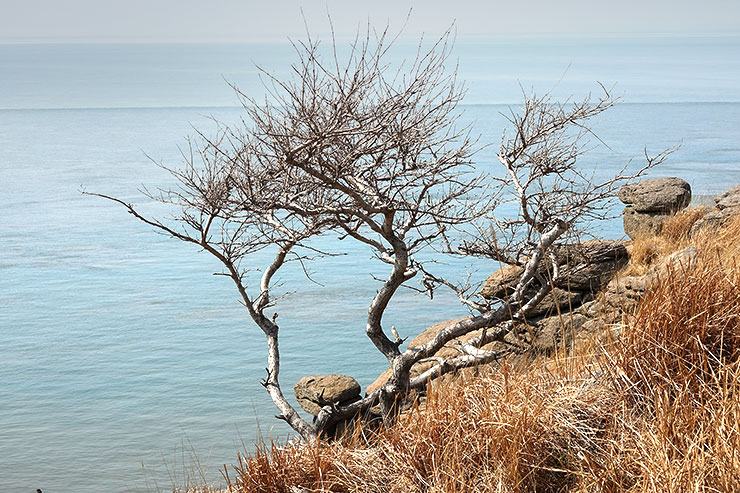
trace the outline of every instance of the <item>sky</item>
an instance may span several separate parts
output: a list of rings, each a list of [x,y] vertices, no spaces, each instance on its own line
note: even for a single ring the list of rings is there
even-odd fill
[[[394,29],[403,27],[410,10],[411,15],[403,31],[405,35],[416,36],[420,33],[441,33],[454,22],[459,36],[487,36],[521,34],[669,33],[686,34],[740,33],[740,2],[736,0],[482,0],[373,0],[362,2],[346,0],[25,0],[0,0],[0,42],[239,42],[272,41],[303,37],[306,31],[304,20],[312,34],[326,35],[330,30],[326,12],[330,13],[336,37],[349,37],[368,21],[375,26],[389,25]]]

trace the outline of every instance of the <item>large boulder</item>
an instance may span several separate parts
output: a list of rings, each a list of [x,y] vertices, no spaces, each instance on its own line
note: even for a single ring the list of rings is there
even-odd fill
[[[511,294],[519,281],[520,276],[524,272],[523,268],[517,265],[504,265],[487,278],[484,285],[480,291],[480,295],[487,299],[502,299]]]
[[[334,403],[339,404],[353,401],[359,398],[361,390],[359,383],[353,378],[349,376],[338,374],[330,374],[326,375],[315,375],[305,376],[296,383],[294,387],[294,394],[300,406],[306,411],[315,416],[317,416],[325,403]]]
[[[559,265],[587,263],[598,263],[605,262],[616,259],[626,259],[628,254],[625,242],[620,240],[610,240],[594,239],[586,241],[556,246],[556,252]]]
[[[687,182],[679,178],[670,177],[653,179],[625,185],[619,190],[618,196],[621,201],[627,205],[623,212],[623,223],[625,233],[632,239],[645,234],[659,234],[666,220],[677,212],[687,207],[691,200],[691,188]]]
[[[628,260],[628,253],[624,242],[616,240],[591,240],[583,242],[554,247],[557,262],[561,269],[560,281],[558,287],[569,292],[595,293],[603,287],[618,270],[625,266]],[[481,296],[487,299],[503,299],[512,293],[524,269],[516,265],[506,265],[489,276],[480,292]],[[568,297],[570,307],[579,295],[576,293]],[[548,276],[543,264],[540,274],[547,280]],[[540,287],[535,284],[534,289]],[[543,313],[541,309],[537,313]]]
[[[590,293],[595,293],[605,286],[616,272],[627,264],[629,258],[625,242],[614,240],[591,240],[585,242],[573,244],[559,250],[558,255],[559,262],[562,266],[560,286],[569,291],[580,291]]]
[[[573,308],[580,306],[582,300],[583,294],[577,291],[569,291],[555,287],[551,292],[547,294],[539,304],[535,306],[529,314],[530,318],[545,316],[556,315],[560,313],[566,312]]]
[[[669,177],[646,180],[641,182],[624,185],[618,192],[618,198],[637,212],[657,212],[667,214],[674,213],[687,207],[691,200],[691,188],[687,182],[677,177]]]

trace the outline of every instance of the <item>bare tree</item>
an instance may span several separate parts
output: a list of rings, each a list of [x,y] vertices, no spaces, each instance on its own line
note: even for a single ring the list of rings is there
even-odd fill
[[[326,54],[314,40],[294,45],[298,56],[290,81],[264,73],[268,95],[264,103],[240,92],[245,116],[240,127],[221,126],[215,138],[200,133],[190,142],[182,168],[169,170],[179,183],[178,188],[147,195],[172,207],[176,214],[167,222],[145,216],[132,205],[114,196],[90,193],[119,203],[138,219],[177,239],[197,245],[223,263],[223,274],[231,278],[250,317],[267,337],[267,375],[263,383],[284,420],[306,440],[314,439],[337,422],[380,403],[385,422],[392,422],[397,400],[437,376],[456,369],[495,360],[504,353],[480,349],[486,343],[502,339],[522,316],[538,304],[559,280],[557,262],[552,261],[554,243],[582,220],[599,216],[603,202],[611,197],[619,183],[662,161],[662,154],[631,176],[621,173],[603,183],[595,183],[575,166],[589,132],[585,122],[614,104],[608,92],[596,101],[557,104],[546,98],[527,97],[522,113],[512,113],[513,136],[502,139],[498,158],[507,175],[499,179],[477,173],[471,161],[476,145],[467,128],[458,126],[458,104],[464,96],[454,72],[444,70],[450,54],[450,33],[393,71],[384,59],[392,43],[384,32],[356,39],[345,58],[339,55],[335,41]],[[341,406],[329,402],[310,425],[283,396],[279,381],[280,360],[277,315],[267,313],[275,305],[274,275],[288,261],[305,262],[328,253],[316,249],[315,237],[328,234],[365,243],[390,269],[369,305],[365,333],[389,362],[393,374],[380,389],[354,403]],[[389,336],[383,317],[392,296],[416,277],[430,294],[438,285],[450,286],[477,313],[445,329],[423,346],[401,350],[404,341],[394,332]],[[416,254],[425,249],[444,253],[482,256],[525,267],[511,295],[500,303],[483,302],[453,280],[438,277]],[[421,375],[411,379],[411,366],[431,357],[452,340],[481,329],[485,330],[464,345],[460,356],[443,360]],[[511,190],[519,205],[518,217],[497,220],[492,212]],[[252,253],[271,248],[275,256],[269,265],[254,266]],[[262,273],[258,283],[250,283],[248,272],[257,269]],[[549,281],[541,276],[545,265],[550,265]]]

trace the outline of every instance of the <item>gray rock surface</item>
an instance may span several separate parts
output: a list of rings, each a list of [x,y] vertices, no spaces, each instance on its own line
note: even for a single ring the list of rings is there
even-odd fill
[[[612,323],[618,321],[624,313],[629,314],[633,313],[644,294],[659,277],[669,275],[679,275],[697,255],[696,247],[691,246],[673,253],[665,258],[642,276],[624,276],[611,280],[601,295],[601,312],[608,315],[607,322]]]
[[[628,254],[624,242],[613,240],[592,240],[581,243],[574,244],[560,250],[558,256],[562,266],[561,276],[564,280],[559,284],[563,288],[573,291],[579,291],[594,293],[601,290],[616,272],[628,263]]]
[[[568,311],[572,308],[580,306],[582,300],[583,294],[577,291],[568,291],[558,288],[554,288],[532,311],[529,315],[529,317],[556,315],[559,309],[560,313]]]
[[[624,242],[613,240],[592,240],[563,246],[556,247],[555,252],[558,263],[561,267],[561,281],[558,287],[571,291],[595,292],[605,285],[614,273],[625,265],[628,260],[627,250]],[[524,269],[520,266],[508,265],[496,271],[488,277],[480,293],[485,299],[502,299],[512,293]],[[541,273],[546,279],[548,274],[543,268]]]
[[[535,338],[532,345],[533,350],[540,353],[548,354],[571,343],[573,338],[583,327],[590,318],[580,313],[575,312],[573,313],[567,313],[560,316],[556,315],[544,318],[535,324],[534,328]]]
[[[687,207],[691,200],[691,189],[689,184],[680,178],[670,177],[647,180],[641,182],[624,185],[618,192],[619,199],[628,206],[623,210],[623,224],[625,233],[632,239],[644,234],[659,234],[665,221],[677,212]]]
[[[655,212],[639,212],[628,206],[623,211],[623,228],[626,234],[632,239],[634,239],[641,235],[655,235],[660,233],[664,222],[672,215]]]
[[[294,394],[300,406],[306,411],[315,416],[318,415],[322,407],[321,397],[325,402],[334,403],[342,403],[352,401],[360,397],[361,388],[358,382],[353,378],[349,376],[338,374],[330,374],[326,375],[315,375],[305,376],[296,383],[294,387]]]
[[[674,213],[687,207],[691,200],[691,188],[687,182],[677,177],[651,179],[625,185],[619,190],[618,197],[622,202],[629,205],[637,212],[657,212],[667,214]]]
[[[559,246],[557,250],[558,263],[561,265],[576,263],[598,263],[616,259],[624,259],[628,257],[626,245],[624,241],[618,240],[610,240],[595,239],[577,243],[572,243],[565,246]]]
[[[721,194],[717,195],[714,199],[717,208],[721,210],[728,209],[740,208],[740,185],[726,191]]]
[[[730,208],[722,210],[712,209],[694,223],[691,228],[690,236],[694,236],[703,231],[709,231],[718,228],[724,224],[737,213],[740,213],[740,208]]]
[[[505,265],[488,277],[480,293],[485,299],[502,299],[512,293],[514,288],[518,282],[520,276],[524,270],[522,267],[514,265]]]
[[[704,230],[716,229],[725,223],[736,214],[740,214],[740,184],[714,197],[715,207],[707,212],[704,216],[695,222],[692,226],[690,234],[693,236]]]

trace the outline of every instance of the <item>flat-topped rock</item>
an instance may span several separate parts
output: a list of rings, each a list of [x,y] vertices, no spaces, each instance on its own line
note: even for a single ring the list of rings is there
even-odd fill
[[[544,297],[542,301],[531,310],[529,317],[535,317],[555,315],[560,312],[566,312],[573,308],[580,306],[583,296],[581,292],[562,289],[555,287]]]
[[[571,243],[564,246],[557,246],[556,251],[559,265],[579,263],[598,263],[618,259],[623,259],[628,257],[626,246],[624,241],[618,240],[593,239],[581,242]]]
[[[636,212],[656,212],[666,214],[674,213],[687,207],[691,200],[691,188],[687,182],[677,177],[667,177],[647,180],[641,182],[624,185],[618,192],[618,199],[628,205]]]
[[[691,200],[691,188],[687,182],[677,177],[669,177],[646,180],[641,182],[624,185],[619,191],[618,196],[621,201],[627,205],[623,212],[623,224],[625,233],[632,239],[642,235],[652,235],[661,233],[664,222],[670,217],[679,211],[687,207]]]

